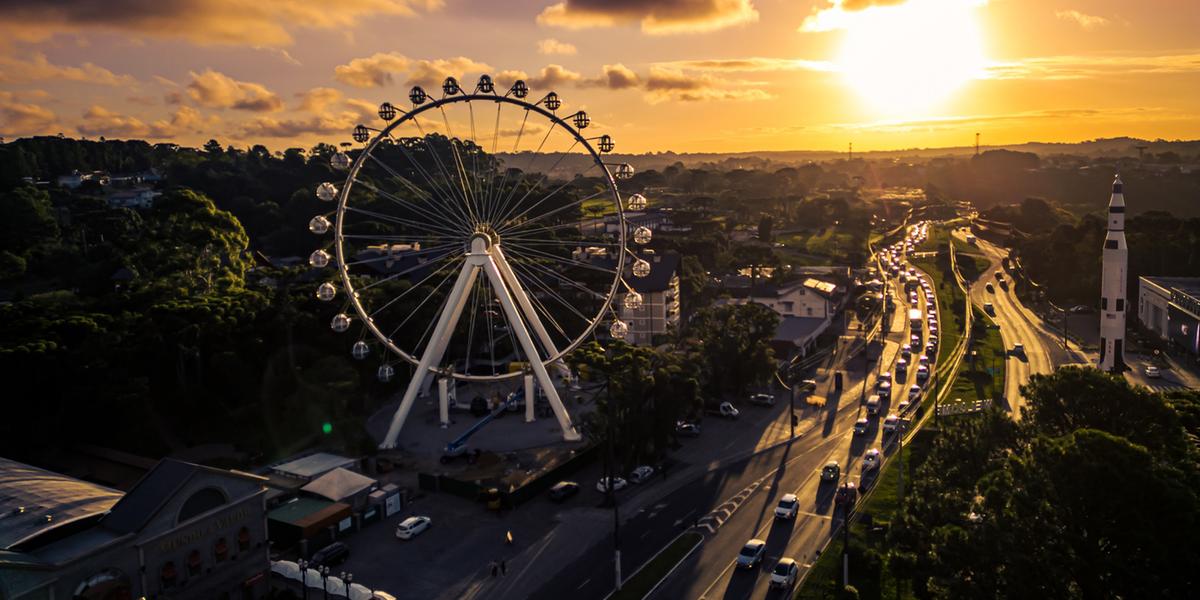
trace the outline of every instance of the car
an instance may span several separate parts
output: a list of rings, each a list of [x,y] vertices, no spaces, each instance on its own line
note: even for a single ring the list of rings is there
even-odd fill
[[[810,393],[815,392],[817,386],[817,382],[811,379],[807,379],[801,381],[797,390],[798,393]]]
[[[983,306],[984,311],[988,314],[994,316],[995,314],[995,310],[993,304],[990,302],[985,302]]]
[[[620,491],[627,487],[628,484],[624,478],[617,477],[611,478],[612,482],[612,488],[614,492]],[[609,491],[608,484],[608,478],[601,478],[596,485],[596,490],[602,493],[606,493]]]
[[[873,448],[866,451],[863,457],[862,464],[862,471],[868,471],[878,468],[881,461],[881,455],[880,450],[876,448]]]
[[[775,398],[773,395],[764,393],[757,393],[750,396],[749,401],[752,404],[769,407],[775,405]]]
[[[1160,369],[1156,366],[1148,366],[1144,369],[1144,373],[1147,378],[1152,378],[1154,379],[1161,378],[1161,374]]]
[[[921,365],[928,366],[930,361],[930,357],[927,355],[921,355],[918,360],[920,366]]]
[[[431,526],[432,522],[431,518],[427,516],[413,516],[405,519],[398,524],[394,534],[398,539],[409,540],[413,538],[426,530]]]
[[[797,496],[789,493],[782,496],[774,512],[775,518],[789,520],[793,519],[797,516],[799,503]]]
[[[829,461],[823,466],[821,473],[821,481],[836,481],[840,475],[840,464],[836,461]]]
[[[911,358],[912,349],[912,345],[908,344],[904,344],[901,349],[901,354],[902,358],[907,359]]]
[[[847,481],[835,492],[835,504],[842,507],[848,507],[853,506],[857,499],[857,489],[854,481]]]
[[[882,380],[878,382],[877,388],[877,392],[881,398],[891,398],[891,393],[892,385],[890,381]]]
[[[920,397],[922,392],[922,386],[915,384],[909,387],[908,397],[909,401],[913,401]]]
[[[913,307],[917,307],[919,302],[919,300],[914,293],[910,298],[910,305]]]
[[[895,433],[899,427],[899,416],[893,412],[887,416],[882,426],[883,434]]]
[[[1012,350],[1012,354],[1016,356],[1025,356],[1025,351],[1023,343],[1017,342],[1013,344]]]
[[[1069,309],[1069,312],[1073,314],[1087,314],[1092,312],[1092,307],[1085,305],[1077,305]]]
[[[769,588],[788,589],[792,588],[797,580],[799,572],[799,567],[794,559],[784,557],[779,560],[771,573],[769,583]]]
[[[701,431],[700,426],[696,423],[681,421],[676,424],[675,431],[677,435],[685,437],[698,437]]]
[[[990,283],[986,283],[985,288],[986,292],[994,294],[995,292],[994,286],[989,282]]]
[[[926,365],[919,365],[916,374],[916,378],[918,382],[923,382],[927,380],[929,376],[929,367]]]
[[[921,345],[921,336],[918,334],[911,334],[910,338],[910,342],[913,347]]]
[[[629,478],[629,482],[636,484],[642,483],[650,479],[654,473],[654,469],[647,465],[640,465],[631,471]]]
[[[1004,276],[1003,272],[999,270],[998,270],[994,272],[994,278],[998,280],[1002,280]]]
[[[855,435],[859,435],[866,434],[869,428],[870,422],[866,417],[860,417],[856,422],[853,429]]]
[[[924,353],[927,356],[932,356],[936,354],[937,347],[935,338],[934,340],[932,340],[925,346]]]
[[[578,493],[580,489],[579,484],[573,481],[560,481],[550,488],[548,494],[551,500],[557,502],[562,502]]]
[[[873,416],[878,414],[881,402],[880,396],[878,394],[874,394],[868,398],[866,402],[866,406],[867,414]]]
[[[333,542],[314,553],[310,561],[313,567],[328,566],[339,565],[349,558],[350,552],[349,548],[342,542]]]
[[[888,371],[885,371],[879,374],[878,379],[880,382],[884,382],[891,383],[893,379],[892,373]]]
[[[726,402],[721,402],[718,408],[715,412],[721,416],[730,419],[737,419],[741,412],[729,402],[725,401]]]
[[[765,551],[766,545],[765,541],[758,539],[749,539],[737,556],[736,563],[739,568],[746,569],[751,569],[759,565],[765,555]]]
[[[906,413],[911,406],[911,402],[908,400],[902,400],[898,405],[897,410],[902,414]]]
[[[908,361],[902,357],[896,360],[895,368],[897,373],[897,377],[903,379],[908,368]]]

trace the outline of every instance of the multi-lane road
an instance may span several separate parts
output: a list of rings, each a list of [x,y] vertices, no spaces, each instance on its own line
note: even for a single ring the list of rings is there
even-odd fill
[[[840,396],[832,398],[825,426],[800,440],[778,456],[778,464],[759,479],[753,492],[710,534],[692,556],[665,580],[651,597],[658,599],[703,599],[790,598],[790,592],[769,589],[770,572],[781,557],[795,558],[804,574],[841,525],[843,511],[834,504],[836,489],[849,480],[862,489],[870,488],[878,471],[862,472],[862,456],[869,448],[880,448],[887,456],[895,446],[881,428],[887,414],[897,411],[899,402],[907,398],[908,387],[916,383],[916,366],[910,367],[905,377],[895,377],[894,368],[902,345],[909,342],[910,330],[907,313],[910,308],[920,309],[924,318],[926,300],[937,301],[918,288],[918,301],[911,306],[902,286],[895,291],[896,309],[887,316],[888,331],[879,361],[869,363],[860,359],[848,368],[855,377]],[[855,421],[867,414],[860,400],[875,393],[879,373],[892,370],[895,380],[890,398],[884,398],[878,416],[870,418],[866,433],[854,434]],[[752,537],[766,541],[766,557],[756,569],[738,569],[734,559],[744,544]],[[784,494],[795,494],[800,502],[800,511],[794,520],[774,519],[774,510]],[[838,462],[842,470],[838,481],[821,481],[820,470],[830,459]],[[889,286],[897,286],[897,280],[889,277]],[[911,355],[914,362],[920,354],[919,349]]]

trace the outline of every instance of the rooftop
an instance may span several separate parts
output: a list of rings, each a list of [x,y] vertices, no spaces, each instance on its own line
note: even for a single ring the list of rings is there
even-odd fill
[[[349,497],[377,484],[375,480],[355,472],[339,467],[323,475],[304,486],[301,490],[336,502]]]
[[[1200,299],[1200,277],[1171,277],[1149,276],[1140,277],[1168,291],[1176,289],[1183,293],[1196,299]]]
[[[310,480],[340,467],[351,467],[356,463],[355,459],[329,453],[318,452],[301,458],[273,466],[272,471],[285,475]]]
[[[25,539],[30,538],[64,523],[107,512],[123,495],[119,491],[0,457],[0,549],[9,549]]]

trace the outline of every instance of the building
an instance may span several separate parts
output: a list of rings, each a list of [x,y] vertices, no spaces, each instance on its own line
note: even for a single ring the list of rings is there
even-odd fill
[[[356,470],[358,461],[355,459],[329,453],[317,452],[272,466],[270,470],[273,474],[304,482],[310,482],[335,469],[347,469],[352,471]]]
[[[680,256],[674,253],[658,254],[646,249],[641,257],[650,264],[651,270],[647,276],[640,278],[632,276],[631,268],[632,260],[626,260],[624,279],[642,298],[641,306],[633,310],[625,305],[625,293],[619,293],[616,304],[620,317],[629,327],[625,342],[636,345],[653,345],[655,337],[674,331],[678,327],[681,309],[680,298]]]
[[[131,598],[212,600],[265,598],[269,591],[269,545],[267,541],[264,478],[240,472],[216,469],[170,459],[162,460],[125,493],[6,459],[0,459],[0,598],[16,600],[49,600],[70,598],[84,600],[117,600]]]
[[[1147,329],[1178,348],[1200,355],[1200,278],[1188,277],[1155,277],[1141,276],[1139,282],[1138,321]]]
[[[108,205],[115,208],[137,208],[142,209],[149,208],[153,205],[155,198],[162,194],[154,190],[146,188],[141,188],[137,189],[127,189],[111,192],[105,198]]]
[[[827,329],[838,310],[840,302],[844,295],[843,290],[837,284],[812,277],[808,277],[800,281],[781,285],[765,284],[752,287],[727,287],[730,297],[718,300],[717,304],[744,304],[752,302],[769,307],[781,317],[772,344],[778,356],[787,357],[796,354],[805,355],[814,344],[818,336]]]
[[[1126,205],[1123,196],[1123,183],[1118,175],[1113,183],[1108,212],[1108,228],[1102,252],[1102,270],[1099,368],[1104,371],[1119,372],[1126,369],[1124,358],[1124,340],[1126,336],[1126,304],[1128,260],[1128,250],[1124,233],[1124,217]]]

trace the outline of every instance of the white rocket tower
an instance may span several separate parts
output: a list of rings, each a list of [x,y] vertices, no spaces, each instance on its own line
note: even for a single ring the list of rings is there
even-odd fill
[[[1102,254],[1102,267],[1100,341],[1100,354],[1099,369],[1110,372],[1119,372],[1126,369],[1124,361],[1124,343],[1126,331],[1128,249],[1124,232],[1125,205],[1121,180],[1118,174],[1114,181],[1108,211],[1107,231]]]

